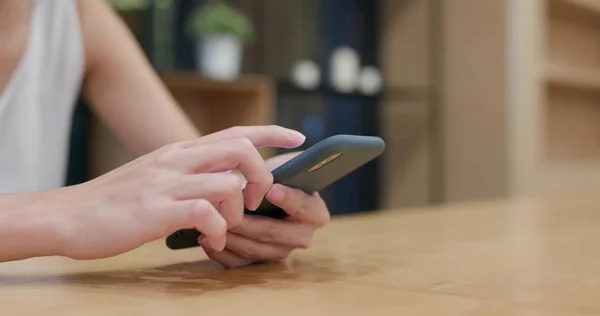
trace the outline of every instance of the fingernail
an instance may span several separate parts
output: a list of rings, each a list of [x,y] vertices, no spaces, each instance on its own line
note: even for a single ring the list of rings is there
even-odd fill
[[[221,242],[213,241],[212,242],[208,242],[208,246],[212,249],[218,252],[222,251],[220,250],[221,246]]]
[[[260,200],[258,201],[252,205],[249,209],[251,211],[256,211],[260,206],[262,202],[262,200]]]
[[[252,196],[250,196],[244,189],[244,198],[245,204],[247,209],[251,211],[255,211],[260,205],[262,201],[262,198],[255,201],[251,201],[253,200]]]
[[[226,237],[224,236],[218,240],[211,240],[205,239],[201,241],[199,239],[201,247],[207,247],[212,249],[218,252],[220,252],[224,250],[226,245]]]
[[[220,252],[224,250],[226,245],[226,237],[222,237],[224,238],[221,238],[216,248],[214,249],[219,252]]]
[[[273,185],[269,192],[267,194],[269,200],[274,203],[280,203],[285,197],[285,193],[283,190],[279,185],[275,184],[276,185]]]
[[[205,243],[206,237],[205,235],[200,235],[197,240],[197,241],[199,245],[203,245]]]
[[[287,132],[288,136],[294,140],[301,142],[304,142],[306,138],[302,133],[295,131],[291,130]]]

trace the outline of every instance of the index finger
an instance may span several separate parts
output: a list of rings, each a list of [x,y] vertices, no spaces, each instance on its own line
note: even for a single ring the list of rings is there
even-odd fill
[[[297,131],[276,125],[269,125],[265,126],[239,126],[233,127],[201,137],[197,139],[189,141],[183,143],[185,147],[192,147],[241,138],[245,138],[251,141],[254,146],[258,148],[265,147],[295,148],[303,144],[305,140],[305,136],[301,133]]]

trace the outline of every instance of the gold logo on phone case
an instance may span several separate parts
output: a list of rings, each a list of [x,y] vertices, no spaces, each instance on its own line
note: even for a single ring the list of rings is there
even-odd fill
[[[328,164],[342,155],[342,152],[339,152],[328,157],[319,162],[308,169],[307,168],[307,172],[312,172],[317,170]]]

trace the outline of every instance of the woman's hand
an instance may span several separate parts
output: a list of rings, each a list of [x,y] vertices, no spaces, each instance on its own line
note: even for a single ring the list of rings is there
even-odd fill
[[[256,209],[265,195],[273,196],[272,175],[255,147],[269,146],[293,148],[300,145],[304,139],[301,134],[278,126],[233,128],[194,140],[166,146],[89,182],[62,190],[63,194],[57,201],[62,201],[59,218],[60,224],[61,255],[76,259],[92,259],[113,256],[136,248],[147,242],[166,236],[179,229],[196,228],[206,236],[205,248],[217,252],[225,247],[228,229],[234,229],[242,222],[244,205],[249,209]],[[242,193],[242,182],[238,176],[220,172],[238,169],[248,181]],[[283,191],[289,194],[280,202],[287,206],[300,196],[290,191]],[[246,225],[243,230],[262,230],[259,219],[247,220],[260,224]],[[295,207],[291,212],[300,213],[305,210]],[[237,235],[232,236],[233,242],[237,245]],[[301,230],[301,226],[294,226],[296,230]]]
[[[315,232],[327,224],[330,218],[329,212],[325,203],[317,193],[309,195],[299,190],[276,184],[267,192],[266,199],[274,205],[284,210],[290,216],[283,220],[274,219],[261,216],[245,215],[240,224],[228,231],[226,246],[222,252],[211,247],[207,239],[200,244],[209,257],[228,268],[236,268],[263,261],[280,260],[287,258],[294,249],[304,249],[310,247]],[[298,153],[293,153],[275,157],[266,161],[270,171],[282,164]]]

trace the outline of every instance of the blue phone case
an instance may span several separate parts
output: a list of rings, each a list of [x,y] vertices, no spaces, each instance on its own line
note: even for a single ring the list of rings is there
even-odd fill
[[[274,182],[298,189],[310,194],[319,191],[382,154],[385,148],[385,142],[380,137],[352,135],[336,135],[325,139],[312,146],[273,171]],[[176,232],[167,237],[166,244],[171,249],[181,249],[199,246],[197,240],[201,233],[194,229],[184,229]],[[281,219],[287,216],[285,212],[264,199],[260,207],[255,211],[244,210],[247,215],[266,216]]]

